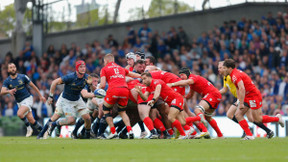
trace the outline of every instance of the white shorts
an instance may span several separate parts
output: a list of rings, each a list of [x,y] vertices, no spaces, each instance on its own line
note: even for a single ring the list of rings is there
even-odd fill
[[[61,94],[58,99],[56,103],[56,108],[55,113],[61,116],[61,115],[77,117],[77,115],[81,116],[89,113],[89,111],[86,107],[85,103],[81,97],[76,101],[71,101],[66,99],[62,97],[62,94]]]
[[[26,98],[19,103],[17,101],[18,109],[22,106],[28,107],[29,108],[29,112],[28,110],[24,115],[25,116],[30,112],[32,111],[33,99],[33,98],[30,94],[30,96]]]
[[[86,105],[87,105],[88,109],[92,112],[95,110],[99,111],[98,110],[98,108],[100,104],[103,104],[104,100],[104,98],[92,98],[97,100],[96,101],[98,105],[98,106],[93,103],[92,101],[93,100],[89,98]]]

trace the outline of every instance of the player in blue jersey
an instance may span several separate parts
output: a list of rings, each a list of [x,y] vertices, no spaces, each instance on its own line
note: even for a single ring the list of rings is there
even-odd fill
[[[41,100],[41,101],[46,102],[46,98],[42,96],[38,88],[31,81],[28,76],[27,76],[23,74],[19,74],[17,73],[17,69],[14,63],[9,63],[8,66],[8,70],[9,76],[3,83],[3,85],[1,89],[1,95],[9,94],[15,97],[18,107],[17,115],[25,124],[27,128],[26,138],[32,135],[33,131],[34,130],[30,127],[32,126],[35,130],[41,131],[42,127],[34,118],[32,114],[32,109],[31,109],[33,102],[33,98],[27,87],[27,85],[28,85],[37,92]]]
[[[101,118],[103,115],[102,107],[104,100],[104,98],[100,98],[94,97],[92,98],[87,99],[83,98],[83,99],[86,103],[86,105],[89,110],[91,120],[91,124],[97,117],[96,125],[94,124],[95,127],[96,127],[98,120],[99,122],[99,117]],[[94,89],[98,89],[99,85],[98,83],[100,79],[100,78],[97,74],[93,73],[89,75],[92,77],[92,86],[88,86],[88,85],[82,90],[85,91],[90,92],[96,90]],[[81,129],[83,130],[78,134],[77,133],[80,127],[84,124],[84,120],[81,118],[80,118],[75,125],[75,127],[73,131],[72,132],[73,136],[77,138],[81,138],[84,137],[85,129]],[[92,126],[92,133],[94,137],[96,136],[98,131],[99,125],[97,129]]]
[[[54,114],[45,125],[43,129],[39,135],[38,135],[37,139],[41,139],[46,131],[50,135],[56,126],[69,125],[74,125],[76,120],[76,116],[78,115],[82,117],[84,121],[85,133],[85,138],[90,138],[90,133],[91,121],[89,111],[86,107],[85,103],[81,97],[81,94],[85,98],[93,98],[95,93],[90,93],[83,89],[87,85],[92,86],[92,78],[86,74],[86,65],[84,61],[81,60],[76,62],[76,71],[63,76],[54,80],[51,85],[50,92],[48,100],[47,99],[48,104],[52,104],[53,100],[53,96],[57,85],[64,84],[64,90],[58,99],[56,103],[56,109]],[[66,118],[58,120],[63,114]]]

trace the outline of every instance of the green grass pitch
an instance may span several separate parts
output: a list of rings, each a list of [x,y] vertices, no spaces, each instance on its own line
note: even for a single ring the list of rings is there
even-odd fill
[[[243,141],[238,138],[231,138],[215,140],[208,139],[192,140],[163,140],[165,139],[157,140],[141,139],[127,140],[78,140],[57,138],[44,140],[36,140],[36,137],[24,138],[26,137],[0,137],[0,162],[28,161],[30,162],[35,161],[39,162],[46,161],[82,161],[86,162],[91,161],[121,161],[125,162],[144,161],[167,161],[171,162],[180,161],[235,161],[273,161],[277,162],[282,161],[288,161],[288,138],[275,138],[271,139],[261,138],[257,138],[252,141]]]

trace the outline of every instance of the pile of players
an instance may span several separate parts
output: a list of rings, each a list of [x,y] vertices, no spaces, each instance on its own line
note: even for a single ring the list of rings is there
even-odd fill
[[[9,77],[4,82],[1,91],[1,95],[8,94],[14,95],[19,107],[17,114],[25,123],[27,127],[27,132],[26,136],[31,136],[34,129],[40,132],[36,139],[44,139],[51,135],[55,128],[56,135],[60,134],[61,126],[66,125],[75,125],[75,129],[71,134],[71,138],[80,138],[84,139],[97,138],[105,139],[124,138],[134,139],[134,135],[132,129],[130,119],[138,119],[127,115],[126,111],[133,111],[127,108],[128,99],[130,103],[138,106],[128,106],[137,108],[139,114],[132,114],[140,119],[138,123],[141,129],[141,133],[140,138],[148,138],[155,139],[160,138],[161,133],[163,138],[175,138],[175,129],[180,133],[176,139],[211,138],[207,128],[208,123],[216,131],[218,139],[223,139],[224,137],[212,115],[221,101],[221,95],[230,90],[235,97],[235,101],[226,115],[241,126],[246,135],[243,140],[253,140],[254,138],[244,117],[245,113],[249,120],[266,131],[268,138],[272,138],[275,134],[262,123],[277,122],[284,128],[284,123],[280,114],[275,117],[265,116],[262,115],[262,99],[261,94],[247,74],[235,68],[235,61],[231,59],[227,59],[219,63],[218,69],[221,76],[223,74],[224,86],[220,91],[213,86],[208,80],[198,75],[192,74],[188,68],[181,68],[178,76],[172,73],[163,71],[155,66],[156,60],[151,56],[145,58],[144,53],[139,52],[133,53],[131,52],[126,55],[128,65],[125,69],[114,62],[114,57],[111,53],[104,56],[104,67],[102,68],[100,77],[95,74],[86,75],[86,65],[84,61],[78,60],[75,65],[75,72],[66,75],[56,79],[51,84],[49,97],[47,103],[54,104],[54,93],[57,85],[64,84],[64,89],[56,103],[56,108],[54,114],[43,127],[33,118],[31,111],[31,107],[33,103],[33,99],[26,86],[28,84],[37,92],[43,102],[47,102],[37,88],[26,75],[16,73],[16,65],[11,62],[8,66]],[[187,100],[193,96],[195,91],[202,96],[202,100],[196,105],[193,114],[189,109],[187,105]],[[97,89],[106,89],[108,82],[108,87],[105,98],[97,98],[93,92]],[[113,124],[113,118],[118,115],[123,119]],[[105,137],[105,131],[108,124],[111,133]],[[149,138],[145,130],[144,123],[150,132]],[[185,87],[189,87],[189,93],[185,94]],[[78,131],[83,124],[85,125],[82,130]],[[195,132],[194,126],[200,131]],[[76,117],[82,117],[76,122]]]

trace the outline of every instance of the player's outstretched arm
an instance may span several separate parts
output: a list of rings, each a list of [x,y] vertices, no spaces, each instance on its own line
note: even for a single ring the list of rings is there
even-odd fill
[[[136,85],[135,88],[138,93],[144,102],[145,101],[148,99],[150,93],[147,91],[143,94],[142,91],[142,87],[138,85]]]
[[[42,96],[42,95],[39,90],[36,86],[31,80],[29,83],[29,85],[30,87],[35,90],[37,94],[38,94],[41,101],[45,103],[46,102],[46,98]]]
[[[130,72],[126,75],[131,77],[134,78],[141,78],[141,75],[137,73],[132,72],[128,71]]]
[[[158,99],[160,95],[162,86],[159,84],[158,84],[155,89],[154,95],[152,100],[148,101],[147,105],[151,106],[151,107],[155,104]]]
[[[219,91],[221,94],[222,95],[226,93],[227,93],[228,89],[228,87],[224,87],[220,90]]]
[[[56,78],[58,79],[53,80],[51,86],[50,87],[50,91],[48,101],[47,99],[48,104],[52,104],[53,98],[55,91],[57,85],[59,84],[63,84],[64,83],[61,78]]]
[[[166,84],[170,87],[179,86],[184,86],[194,84],[194,83],[193,79],[186,79],[188,80],[183,80],[173,83]]]
[[[102,76],[100,80],[100,86],[99,87],[100,89],[104,89],[106,85],[106,77],[104,76]]]
[[[84,89],[82,90],[81,91],[81,95],[85,98],[93,98],[95,96],[94,93],[89,92],[85,89]]]
[[[185,96],[186,99],[190,99],[194,94],[194,91],[190,89],[189,93]]]
[[[8,88],[4,87],[2,87],[1,90],[0,95],[4,95],[9,94],[14,95],[16,92],[16,88],[9,90]]]

